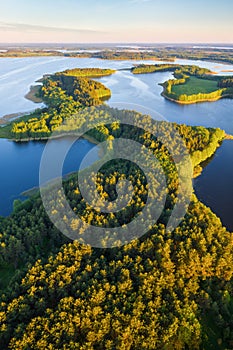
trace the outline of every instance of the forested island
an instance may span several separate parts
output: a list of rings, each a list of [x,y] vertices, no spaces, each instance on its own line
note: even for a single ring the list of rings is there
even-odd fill
[[[0,129],[0,137],[12,138],[16,140],[45,139],[49,137],[57,128],[63,124],[64,120],[73,114],[78,112],[82,108],[90,106],[96,106],[101,104],[111,96],[111,91],[101,83],[89,78],[92,77],[97,77],[113,74],[115,70],[99,69],[94,68],[92,69],[77,69],[67,70],[63,72],[59,72],[53,75],[47,75],[42,80],[42,85],[37,92],[37,96],[45,103],[47,107],[42,109],[38,109],[34,112],[28,115],[18,118],[17,121],[9,123]]]
[[[110,69],[90,68],[76,68],[45,76],[41,79],[42,85],[31,89],[30,96],[33,100],[43,101],[47,107],[42,109],[38,109],[29,115],[18,118],[16,122],[7,123],[7,125],[0,128],[0,137],[5,137],[17,140],[42,139],[46,139],[63,124],[64,120],[70,115],[77,112],[81,108],[93,105],[99,105],[111,97],[111,91],[101,83],[92,79],[114,74],[115,70]],[[208,101],[215,101],[221,98],[233,96],[233,77],[215,76],[209,69],[201,68],[197,66],[166,64],[147,65],[143,64],[131,68],[132,74],[140,74],[162,72],[173,72],[175,79],[171,79],[162,84],[164,89],[162,95],[166,98],[177,103],[186,104]]]
[[[167,231],[166,227],[177,200],[179,181],[174,158],[179,157],[180,146],[174,135],[174,128],[183,140],[191,157],[193,173],[199,172],[203,161],[213,155],[225,137],[225,132],[219,129],[189,126],[166,122],[156,121],[153,130],[146,124],[151,133],[143,130],[148,117],[134,111],[117,110],[104,105],[104,100],[111,95],[111,91],[93,78],[113,74],[113,70],[85,69],[76,68],[44,77],[38,93],[47,106],[31,115],[17,119],[0,129],[1,136],[12,138],[18,141],[48,139],[53,131],[57,136],[74,134],[86,122],[87,116],[91,114],[93,119],[104,121],[104,125],[89,131],[86,135],[97,143],[122,138],[130,139],[149,149],[159,161],[166,178],[167,186],[166,203],[159,219],[144,236],[123,246],[112,249],[94,248],[70,241],[58,231],[48,218],[38,191],[24,202],[15,201],[13,214],[6,218],[0,218],[0,316],[1,322],[0,345],[2,350],[13,349],[87,349],[126,350],[218,349],[222,350],[233,347],[233,283],[233,243],[232,234],[223,227],[219,218],[193,194],[187,213],[178,227],[172,232]],[[116,185],[123,178],[129,179],[134,189],[133,199],[121,211],[114,214],[94,212],[81,195],[77,172],[63,181],[64,192],[74,213],[96,227],[115,227],[126,224],[143,209],[147,199],[148,185],[146,177],[135,164],[119,159],[99,171],[97,191],[110,203],[116,199]],[[176,66],[177,79],[182,79],[188,74],[190,79],[209,74],[209,71],[188,65],[184,70]],[[154,178],[153,172],[158,166],[151,163],[151,178],[158,194],[162,172],[158,173],[158,178]],[[51,186],[49,202],[55,218],[59,207]],[[136,121],[137,128],[118,122],[120,115]],[[155,136],[156,132],[170,144],[175,151],[173,155]],[[220,88],[232,87],[232,78],[225,78],[218,82]],[[156,71],[175,68],[173,66],[152,66]],[[71,227],[74,232],[79,231],[78,221],[73,220]],[[88,192],[90,186],[87,180],[85,184]]]
[[[100,105],[111,96],[111,91],[101,83],[90,78],[114,74],[115,70],[91,68],[85,69],[76,68],[76,69],[67,70],[50,75],[46,75],[42,80],[42,85],[37,92],[37,96],[45,103],[47,107],[40,110],[37,110],[28,116],[19,118],[15,121],[8,124],[0,129],[0,136],[11,138],[18,141],[45,139],[56,131],[55,135],[76,131],[76,125],[72,119],[72,115],[80,111],[83,107],[96,106]],[[170,70],[174,71],[177,78],[186,79],[198,79],[193,76],[202,77],[211,71],[195,66],[183,66],[163,65],[141,65],[136,67],[132,68],[132,73],[136,74]],[[232,80],[230,78],[219,81],[226,86],[232,83]],[[210,157],[215,151],[217,147],[213,147],[212,153],[201,160],[203,161]],[[219,140],[217,136],[217,144],[225,137],[224,132]]]
[[[162,72],[167,72],[165,71],[173,72],[175,79],[170,79],[164,83],[162,85],[164,89],[162,95],[166,98],[177,103],[184,104],[188,104],[200,102],[208,102],[217,101],[218,99],[227,97],[232,98],[233,96],[233,79],[228,77],[220,76],[216,76],[209,69],[201,68],[197,66],[164,64],[159,65],[144,65],[144,64],[132,68],[131,70],[133,74],[140,74]]]
[[[116,71],[117,70],[110,69],[92,68],[75,68],[73,69],[69,69],[62,72],[59,72],[55,74],[56,76],[60,75],[64,76],[83,77],[95,78],[107,76],[114,74]]]

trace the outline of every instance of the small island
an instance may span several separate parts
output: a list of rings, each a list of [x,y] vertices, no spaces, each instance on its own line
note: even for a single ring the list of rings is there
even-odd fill
[[[107,88],[104,84],[90,78],[106,76],[115,73],[115,70],[94,68],[75,68],[77,69],[66,70],[62,72],[58,72],[52,75],[45,75],[40,81],[43,85],[38,85],[34,88],[32,87],[27,97],[34,101],[37,100],[44,103],[46,107],[38,109],[28,115],[17,118],[17,120],[8,123],[0,129],[0,137],[4,137],[18,141],[39,140],[44,140],[50,137],[53,132],[59,130],[65,120],[85,107],[96,106],[100,105],[111,97],[111,90]]]
[[[181,104],[189,104],[201,102],[210,102],[219,100],[226,97],[233,98],[233,78],[224,76],[215,76],[213,72],[208,69],[197,67],[199,66],[182,65],[162,64],[160,65],[140,65],[132,68],[131,71],[134,74],[140,74],[162,72],[173,72],[175,79],[170,79],[162,84],[163,88],[162,96],[171,101]]]
[[[67,76],[80,77],[99,78],[106,76],[108,76],[113,74],[117,71],[113,69],[89,68],[75,68],[73,69],[68,69],[62,72],[59,72],[54,75],[58,76],[60,75]]]

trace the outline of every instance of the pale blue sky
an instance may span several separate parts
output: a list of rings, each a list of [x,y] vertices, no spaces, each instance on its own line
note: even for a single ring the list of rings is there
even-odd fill
[[[0,14],[0,42],[75,42],[79,43],[92,42],[203,42],[233,43],[233,1],[229,0],[124,0],[8,0],[2,0]]]

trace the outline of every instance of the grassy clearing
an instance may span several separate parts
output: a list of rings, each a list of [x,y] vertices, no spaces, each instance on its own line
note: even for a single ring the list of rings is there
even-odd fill
[[[186,82],[185,84],[175,85],[172,88],[172,92],[178,96],[179,96],[183,94],[190,95],[201,93],[205,94],[206,93],[210,93],[214,91],[218,90],[218,85],[217,81],[205,79],[202,79],[194,77],[190,77]]]

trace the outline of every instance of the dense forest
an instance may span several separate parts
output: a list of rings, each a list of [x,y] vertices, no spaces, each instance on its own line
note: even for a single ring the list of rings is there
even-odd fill
[[[112,140],[119,137],[134,140],[151,150],[162,166],[157,177],[148,176],[154,183],[155,192],[160,194],[160,171],[165,172],[167,184],[166,204],[160,218],[145,235],[123,246],[110,249],[95,249],[64,237],[51,223],[45,211],[39,193],[23,203],[15,202],[14,211],[10,217],[0,219],[0,257],[1,275],[0,286],[2,293],[0,307],[1,329],[0,337],[1,349],[136,349],[230,349],[233,343],[232,290],[232,279],[233,245],[232,234],[226,231],[218,218],[193,195],[186,216],[173,232],[166,231],[166,225],[177,200],[179,182],[174,159],[180,156],[180,142],[174,135],[174,129],[180,134],[191,156],[193,168],[214,153],[225,134],[220,129],[207,129],[203,127],[193,127],[165,122],[155,122],[152,129],[147,117],[132,111],[121,111],[104,106],[79,109],[79,113],[68,118],[63,127],[68,130],[85,121],[85,116],[92,114],[93,119],[101,118],[105,126],[95,128],[89,132],[97,141]],[[113,161],[111,165],[100,169],[97,186],[98,193],[110,202],[116,197],[115,186],[122,177],[128,178],[134,189],[134,197],[120,213],[111,214],[95,213],[83,199],[79,188],[78,175],[74,174],[62,182],[65,192],[73,211],[87,222],[102,227],[115,227],[126,224],[139,214],[146,202],[148,187],[147,180],[136,165],[123,160]],[[52,186],[48,189],[51,210],[55,217],[60,204],[56,201]],[[136,127],[117,122],[121,115],[135,121]],[[174,150],[173,156],[161,141],[164,137]],[[78,222],[73,221],[71,225],[73,232],[79,232]],[[157,164],[151,164],[152,175],[156,169]],[[145,131],[145,124],[150,129],[151,133]],[[156,134],[160,135],[160,139],[155,138]]]
[[[141,74],[150,73],[161,72],[165,72],[169,71],[173,72],[181,67],[180,65],[170,64],[157,64],[153,65],[145,64],[141,64],[131,68],[131,72],[134,74]]]
[[[233,78],[231,77],[224,77],[226,78],[222,78],[218,83],[218,86],[221,88],[233,88]]]
[[[0,218],[0,349],[5,350],[79,349],[94,350],[99,349],[134,350],[233,349],[233,267],[233,235],[225,229],[216,215],[192,194],[186,215],[173,231],[166,229],[179,198],[179,175],[177,166],[182,162],[181,155],[184,146],[190,156],[191,176],[201,171],[202,162],[212,156],[225,137],[225,132],[219,129],[196,127],[167,122],[155,121],[151,124],[148,116],[132,111],[117,110],[103,105],[103,101],[111,95],[111,91],[102,84],[90,78],[115,73],[111,70],[85,69],[74,69],[44,77],[39,94],[48,107],[8,125],[5,130],[16,140],[48,138],[53,131],[56,135],[79,134],[82,127],[87,126],[89,131],[83,136],[92,138],[96,143],[107,141],[107,148],[101,150],[106,160],[115,153],[111,143],[118,138],[135,141],[153,154],[160,163],[152,162],[145,152],[145,158],[150,170],[147,177],[137,164],[124,159],[111,160],[99,169],[96,184],[96,190],[100,197],[108,201],[109,208],[114,208],[114,201],[118,195],[117,186],[123,180],[127,179],[133,187],[133,197],[126,193],[127,205],[119,211],[110,213],[95,210],[83,198],[79,185],[79,173],[74,173],[62,181],[66,197],[77,218],[69,222],[67,217],[59,214],[63,204],[54,184],[50,184],[47,190],[50,212],[55,222],[67,222],[78,241],[72,241],[61,233],[51,222],[45,209],[39,191],[23,202],[15,200],[13,213],[7,218]],[[80,243],[86,234],[85,227],[81,227],[78,218],[96,227],[110,229],[125,226],[135,218],[139,217],[146,206],[150,185],[159,204],[165,195],[165,202],[161,214],[145,234],[140,234],[138,225],[134,227],[137,237],[125,245],[117,244],[115,236],[110,233],[101,242],[102,248],[94,248]],[[176,66],[174,73],[176,80],[189,79],[197,76],[200,80],[210,71],[194,66]],[[90,182],[85,177],[88,169],[83,169],[86,192],[91,192]],[[175,67],[159,65],[156,71],[171,70]],[[230,84],[225,79],[220,78],[216,84]],[[108,242],[116,243],[114,248],[107,250]],[[166,181],[166,192],[162,188],[163,175]],[[96,127],[91,127],[95,121],[103,124]],[[133,126],[120,120],[134,121]],[[125,154],[133,151],[125,146]],[[152,205],[149,214],[156,212]],[[92,123],[86,125],[90,115]],[[140,65],[139,70],[149,68]],[[185,193],[181,193],[181,200],[185,197]]]
[[[116,71],[112,69],[91,68],[90,68],[77,68],[73,69],[68,69],[62,72],[59,72],[55,74],[58,75],[63,75],[79,77],[90,77],[88,78],[101,77],[111,75],[115,73]]]
[[[104,59],[113,60],[157,60],[159,61],[164,59],[164,57],[152,51],[153,52],[145,51],[132,51],[134,52],[126,51],[116,51],[118,50],[113,51],[107,50],[109,51],[103,51],[95,53],[93,53],[91,57],[94,58]],[[167,58],[165,59],[169,61],[174,61],[173,57],[172,59]]]
[[[108,69],[89,68],[83,69],[78,68],[56,73],[46,77],[42,80],[43,84],[39,91],[39,95],[48,107],[40,112],[25,118],[18,119],[11,127],[7,126],[1,129],[1,133],[5,134],[7,131],[8,136],[17,140],[48,138],[52,133],[60,128],[68,117],[80,110],[80,108],[102,104],[104,99],[108,99],[111,95],[111,91],[101,83],[90,78],[113,74],[116,71]],[[163,64],[159,65],[140,65],[131,69],[132,73],[136,74],[149,73],[163,71],[173,71],[175,79],[171,79],[163,84],[164,89],[163,94],[165,97],[176,101],[180,103],[191,103],[206,100],[215,100],[224,96],[231,96],[232,91],[232,87],[224,87],[220,88],[220,84],[226,83],[226,79],[219,80],[219,77],[216,78],[210,75],[211,71],[206,69],[195,66],[189,66]],[[177,90],[181,85],[185,85],[186,93]],[[199,83],[195,85],[199,89],[194,91],[194,79]],[[217,87],[212,87],[215,83]],[[208,90],[205,89],[208,85]]]
[[[115,70],[94,68],[76,68],[46,76],[42,80],[42,85],[39,91],[38,95],[45,103],[47,107],[29,115],[18,119],[17,121],[7,125],[0,130],[0,136],[11,138],[18,140],[33,139],[44,139],[49,137],[51,133],[59,129],[67,118],[84,107],[101,104],[111,96],[111,91],[101,83],[91,78],[105,76],[115,73]],[[164,89],[163,94],[165,97],[180,103],[191,103],[208,100],[214,100],[226,96],[231,97],[233,94],[231,78],[225,77],[216,77],[210,74],[210,70],[194,66],[187,66],[167,64],[147,65],[143,64],[132,68],[131,70],[133,74],[137,74],[169,71],[173,72],[175,79],[171,79],[163,84]]]
[[[111,95],[111,91],[101,83],[86,77],[93,74],[98,76],[111,74],[115,71],[110,70],[96,69],[77,69],[75,70],[69,70],[49,76],[43,79],[43,84],[39,91],[39,95],[45,103],[47,108],[42,110],[38,117],[38,110],[36,115],[32,115],[28,118],[20,118],[12,124],[9,136],[17,140],[39,138],[46,138],[61,125],[63,124],[64,120],[73,114],[78,112],[82,107],[95,106],[102,104],[104,100],[109,99]],[[5,127],[9,130],[9,125]]]
[[[157,64],[153,65],[141,64],[132,68],[131,70],[133,74],[142,74],[146,73],[163,72],[170,71],[174,73],[174,77],[177,79],[184,79],[190,76],[202,77],[208,74],[212,74],[212,71],[206,68],[202,68],[198,66],[192,65],[187,65],[165,64]]]

